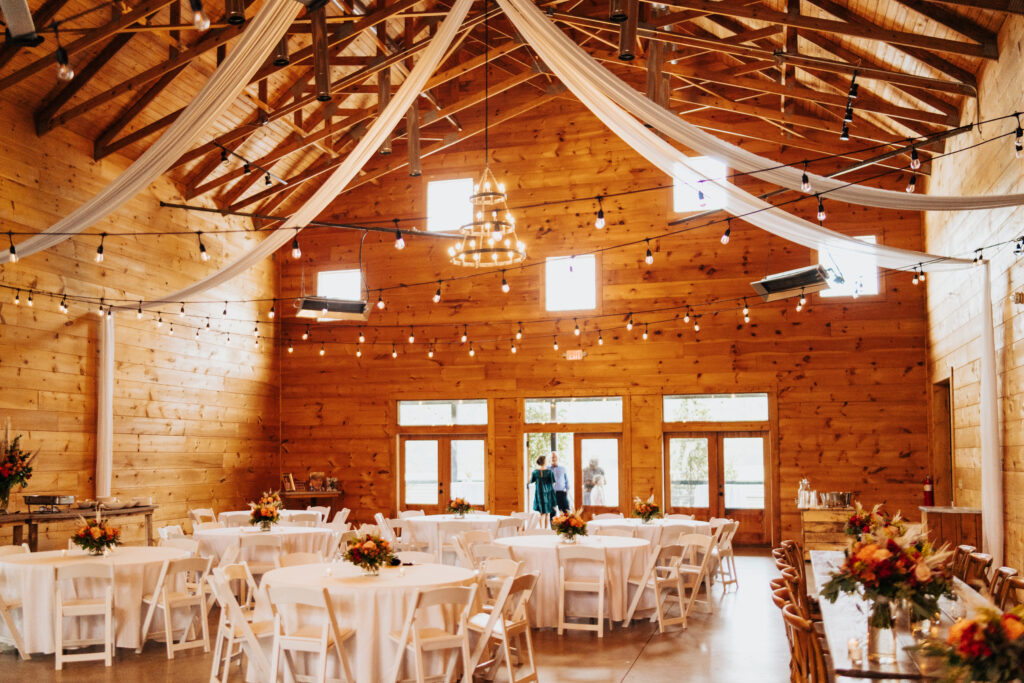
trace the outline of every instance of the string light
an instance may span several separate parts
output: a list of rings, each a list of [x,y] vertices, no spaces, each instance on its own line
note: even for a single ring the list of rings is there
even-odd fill
[[[209,317],[206,318],[206,323],[205,327],[209,330],[211,326]]]
[[[225,318],[228,314],[228,303],[226,300],[224,303],[224,307],[222,313],[222,314]]]
[[[108,306],[107,309],[106,314],[108,318],[112,318],[113,306]],[[31,305],[31,295],[30,293],[29,300],[29,305]]]
[[[185,310],[185,305],[182,301],[179,313],[179,317],[184,317],[186,313]]]
[[[401,250],[405,248],[406,244],[402,234],[398,227],[399,222],[398,219],[394,219],[395,229],[395,243],[394,245],[397,250]]]
[[[1024,156],[1024,128],[1022,128],[1019,113],[1017,116],[1017,126],[1015,132],[1015,155],[1018,159]]]
[[[324,356],[326,352],[325,345],[322,341],[319,351],[319,356]]]
[[[142,303],[140,300],[138,305],[137,312],[137,320],[141,320],[143,316]]]
[[[161,328],[163,324],[162,314],[161,316],[159,316],[156,322],[156,326],[157,328]]]
[[[742,310],[744,323],[750,323],[750,314],[749,316],[750,310],[746,298],[744,298],[744,305]]]
[[[472,343],[470,343],[468,351],[468,355],[473,358],[476,354],[475,350]]]
[[[912,174],[909,179],[908,183],[905,189],[906,193],[914,193],[916,190],[917,177],[916,174]]]
[[[598,209],[594,223],[595,229],[603,229],[606,224],[605,215],[603,209],[603,199],[601,195],[597,195]]]
[[[804,289],[801,289],[801,292],[796,309],[797,312],[801,312],[806,304],[806,299]]]
[[[1024,237],[1019,237],[1016,241],[1013,253],[1017,256],[1024,254]]]
[[[412,327],[410,327],[408,339],[408,342],[411,344],[415,342],[415,338],[414,331]]]
[[[9,253],[9,263],[16,263],[19,257],[18,257],[15,246],[13,242],[13,234],[10,230],[8,234],[10,242]]]
[[[919,265],[918,268],[919,273],[918,275],[919,279],[922,283],[926,281],[926,275],[924,271],[922,266]]]
[[[429,348],[428,353],[427,352],[428,358],[432,359],[434,356],[434,347],[432,344]]]
[[[383,299],[382,292],[382,290],[379,290],[379,295],[378,299],[377,304],[376,303],[378,309],[383,310],[385,307],[385,303]]]
[[[294,347],[290,339],[287,342],[287,352],[290,354],[294,352]]]
[[[559,348],[559,344],[558,343],[557,336],[553,336],[553,348],[556,352]]]
[[[438,304],[441,300],[442,296],[441,287],[442,281],[438,280],[438,286],[433,296],[433,302]]]
[[[980,263],[983,259],[983,248],[979,248],[975,250],[975,255],[973,261],[974,264]]]
[[[632,314],[630,312],[627,322],[626,327],[627,331],[631,331],[632,330],[634,325],[633,320]]]
[[[57,47],[55,53],[55,57],[57,64],[57,76],[60,81],[67,82],[72,80],[76,74],[70,63],[69,56],[64,46],[60,43],[58,23],[54,22],[53,26],[55,39],[57,43]]]
[[[275,306],[273,303],[268,313],[268,318],[272,320],[273,318],[274,320],[276,313]]]
[[[204,12],[202,0],[189,0],[190,7],[193,13],[192,20],[193,25],[196,30],[202,32],[207,30],[210,26],[210,19]]]
[[[59,305],[59,310],[63,313],[68,313],[69,311],[67,303],[66,297],[62,297],[61,301]]]
[[[170,324],[169,325],[169,329],[168,331],[169,335],[173,335],[174,334],[174,330],[173,323],[172,323]]]
[[[361,327],[360,327],[358,331],[358,341],[361,343],[365,343],[365,337]]]
[[[249,161],[244,161],[243,166],[243,173],[246,174],[250,174],[251,172],[251,166]]]
[[[646,323],[642,334],[642,338],[645,342],[647,340],[649,335],[648,332],[648,326]]]
[[[265,185],[269,187],[272,183],[271,175],[268,171],[265,175]]]
[[[602,334],[600,330],[598,332],[598,337],[597,342],[599,346],[602,346],[604,343]]]
[[[912,283],[914,285],[918,285],[919,283],[919,279],[918,274],[916,268],[913,272]]]
[[[101,239],[96,251],[95,260],[96,263],[102,263],[104,259],[104,240],[107,233],[101,233]]]
[[[653,252],[650,247],[650,239],[645,239],[647,246],[645,257],[645,262],[649,265],[653,264],[654,260]]]
[[[29,291],[27,300],[26,302],[29,307],[33,307],[33,295],[31,291]]]
[[[727,219],[727,226],[720,239],[722,245],[726,245],[730,242],[731,226],[731,219]]]
[[[523,334],[522,322],[518,323],[518,328],[515,337],[518,340],[522,338]]]
[[[859,85],[856,81],[857,75],[857,70],[855,69],[852,76],[850,88],[848,94],[848,99],[853,100],[857,99],[858,95]]]
[[[804,193],[809,194],[812,192],[812,188],[807,170],[807,161],[804,162],[804,167],[801,179],[801,189]]]
[[[355,354],[357,358],[361,357],[362,356],[362,352],[360,347],[357,346],[356,352]]]
[[[515,354],[517,353],[517,348],[514,340],[510,340],[510,353]]]
[[[699,333],[700,329],[699,320],[699,316],[694,316],[694,331]]]
[[[393,343],[392,348],[392,352],[391,354],[392,358],[397,358],[398,354],[396,346]]]
[[[210,260],[210,257],[204,244],[202,240],[202,232],[197,232],[198,244],[199,245],[200,259],[205,262]]]
[[[297,237],[298,232],[293,238],[291,246],[291,255],[293,259],[299,259],[302,254],[299,243]]]
[[[827,216],[826,212],[824,208],[822,196],[818,195],[817,197],[818,201],[817,214],[817,220],[821,221],[825,220]]]
[[[20,289],[18,289],[15,293],[13,300],[14,305],[20,305]],[[101,310],[102,312],[102,307]]]
[[[461,342],[465,343],[468,339],[468,326],[464,325],[463,334],[462,332],[461,338]]]
[[[503,269],[502,273],[502,277],[501,288],[504,293],[510,293],[510,286],[506,279],[505,275],[505,271]]]
[[[101,316],[104,314],[104,310],[103,299],[101,298],[100,302],[97,309],[97,315]],[[16,298],[14,303],[18,303],[18,299]]]
[[[918,152],[915,146],[911,146],[911,154],[910,169],[916,170],[921,167],[921,163]]]
[[[684,323],[690,323],[691,309],[688,305],[687,310],[683,317]]]
[[[576,319],[574,318],[575,327],[574,328],[574,335],[578,337],[579,335],[580,337],[581,332],[580,328]]]
[[[303,341],[308,340],[310,335],[310,327],[308,323],[301,337]]]
[[[849,141],[850,135],[849,131],[848,124],[844,123],[842,127],[840,136],[840,140],[845,141]]]

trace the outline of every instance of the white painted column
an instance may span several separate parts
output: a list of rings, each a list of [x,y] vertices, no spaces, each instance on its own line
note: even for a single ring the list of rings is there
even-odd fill
[[[981,481],[983,550],[993,556],[993,567],[1002,566],[1004,545],[1004,519],[1003,458],[999,430],[999,408],[997,390],[997,380],[990,272],[990,262],[986,259],[981,270],[983,276],[982,291],[980,404]]]
[[[102,315],[99,322],[98,343],[97,388],[96,453],[95,476],[95,497],[111,496],[112,466],[113,424],[114,358],[115,354],[115,329],[114,316]]]

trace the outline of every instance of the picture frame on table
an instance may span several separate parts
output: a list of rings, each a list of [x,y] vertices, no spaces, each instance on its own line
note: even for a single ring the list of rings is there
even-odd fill
[[[281,491],[295,491],[296,487],[294,479],[292,473],[281,473]]]

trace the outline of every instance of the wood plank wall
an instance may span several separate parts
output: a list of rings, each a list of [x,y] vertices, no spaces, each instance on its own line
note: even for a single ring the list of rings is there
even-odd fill
[[[261,312],[255,305],[231,305],[227,321],[222,317],[223,304],[188,305],[188,318],[180,319],[175,305],[163,319],[176,324],[173,337],[167,324],[158,330],[150,314],[139,322],[132,311],[117,314],[112,494],[123,499],[151,495],[160,508],[155,517],[159,523],[183,523],[189,507],[237,509],[277,479],[278,427],[276,354],[271,329],[257,351],[252,344],[253,322]],[[8,291],[0,292],[0,421],[10,416],[14,433],[24,434],[23,446],[40,451],[32,480],[24,493],[62,493],[90,499],[94,494],[97,349],[97,318],[93,307],[72,303],[68,316],[58,312],[58,301],[36,296],[33,307],[14,305]],[[214,223],[157,206],[160,199],[173,201],[179,192],[162,180],[111,217],[53,249],[2,267],[0,282],[13,286],[112,298],[154,298],[195,281],[256,242],[246,235],[214,236],[218,227],[242,227],[243,223]],[[42,230],[101,189],[128,165],[121,157],[91,162],[92,142],[62,129],[36,139],[29,110],[6,98],[0,105],[0,224],[3,232]],[[276,265],[270,260],[203,297],[208,300],[273,297]],[[131,232],[138,229],[203,230],[212,261],[199,261],[195,235],[105,239],[103,265],[93,262],[99,233]],[[69,526],[49,528],[40,547],[65,546]],[[128,542],[142,540],[141,521],[127,521],[122,525]],[[226,347],[224,338],[205,331],[206,316],[212,317],[211,330],[230,330],[237,341]],[[10,527],[0,528],[0,543],[10,542]],[[11,507],[23,509],[20,495],[15,495]],[[196,326],[204,327],[198,340],[194,335]]]
[[[328,470],[341,478],[353,519],[368,520],[375,511],[396,509],[396,433],[394,401],[400,398],[492,398],[487,447],[492,469],[491,507],[502,512],[523,508],[522,399],[529,396],[626,395],[623,454],[632,471],[630,495],[662,491],[661,394],[768,391],[777,399],[776,432],[772,452],[780,474],[778,519],[785,537],[799,536],[799,520],[794,501],[799,478],[808,476],[816,490],[860,490],[865,503],[882,502],[915,516],[928,466],[924,288],[911,286],[909,276],[884,276],[880,296],[828,301],[811,295],[809,309],[796,314],[793,301],[753,307],[751,325],[743,325],[738,303],[702,318],[699,335],[679,319],[650,324],[651,340],[641,341],[642,324],[627,333],[623,325],[629,312],[739,296],[752,296],[751,280],[816,261],[810,251],[734,221],[730,245],[720,244],[721,225],[651,242],[656,263],[644,264],[644,244],[599,254],[599,312],[605,345],[596,346],[598,323],[581,318],[582,340],[574,344],[572,315],[548,315],[543,308],[543,276],[538,268],[508,270],[511,293],[501,293],[499,273],[444,285],[441,304],[431,302],[436,283],[386,293],[387,309],[370,315],[362,357],[355,358],[357,329],[355,324],[313,324],[310,342],[299,342],[305,322],[282,328],[297,348],[282,358],[282,468],[302,477],[310,470]],[[667,179],[612,137],[581,107],[567,99],[552,103],[492,134],[492,168],[509,186],[511,205],[553,204],[516,212],[531,262],[666,232],[666,220],[675,218],[668,189],[607,199],[608,227],[600,232],[593,227],[595,202],[565,204],[567,197],[587,198],[664,184]],[[425,215],[426,181],[480,173],[481,149],[462,145],[425,161],[423,177],[411,178],[401,171],[340,198],[334,218],[355,222]],[[361,250],[369,289],[468,274],[446,263],[447,243],[411,235],[404,251],[395,251],[391,235],[369,234]],[[312,290],[317,270],[358,267],[359,235],[312,230],[302,233],[303,259],[281,264],[281,296]],[[886,244],[910,248],[922,246],[918,215],[828,203],[828,226],[855,235],[874,233]],[[584,347],[585,360],[568,362],[552,350],[552,334],[558,334],[562,349]],[[555,320],[527,325],[516,356],[507,350],[518,321]],[[478,354],[472,359],[457,338],[466,323]],[[636,316],[636,323],[682,317],[680,312]],[[437,338],[437,355],[428,360],[426,341]],[[814,204],[804,201],[798,210],[806,217],[814,213]],[[889,179],[890,188],[906,185],[906,177]],[[407,344],[410,324],[415,328],[416,344]],[[748,180],[743,184],[753,191],[768,189]],[[391,358],[392,341],[400,356]]]
[[[980,464],[980,381],[981,270],[970,270],[929,277],[928,288],[930,378],[934,383],[949,378],[952,368],[953,402],[953,495],[955,504],[974,508],[981,505]],[[991,261],[991,281],[997,362],[1005,493],[1005,563],[1024,570],[1024,431],[1021,427],[1022,371],[1021,367],[1022,311],[1011,299],[1024,283],[1024,269],[1010,246],[984,252]],[[1024,192],[1023,161],[1015,159],[1012,135],[935,162],[932,191],[941,194],[999,194]],[[969,254],[978,247],[1019,237],[1024,210],[1009,208],[1000,210],[927,214],[924,222],[929,250],[937,253]],[[1019,45],[1024,23],[1020,17],[1009,17],[1000,32],[1000,60],[985,65],[979,77],[981,111],[973,104],[964,111],[964,124],[1022,110],[1024,99],[1020,88],[1015,86],[1024,63]],[[949,149],[962,149],[999,134],[1013,133],[1014,121],[989,124],[953,139]]]

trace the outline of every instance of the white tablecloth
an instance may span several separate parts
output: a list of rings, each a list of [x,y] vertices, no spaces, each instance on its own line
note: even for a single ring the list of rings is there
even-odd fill
[[[282,541],[281,553],[308,552],[321,552],[326,548],[331,531],[325,528],[281,527],[275,525],[270,531],[264,532],[257,527],[233,527],[201,530],[194,533],[194,537],[199,543],[200,556],[214,558],[216,563],[222,554],[230,545],[238,545],[240,537],[255,535],[266,535],[280,537]],[[241,554],[242,560],[266,562],[272,561],[272,551],[252,549],[248,549]]]
[[[597,530],[612,528],[633,530],[635,536],[653,543],[659,529],[661,530],[659,544],[675,543],[681,533],[691,533],[711,535],[711,525],[707,522],[696,520],[666,519],[662,518],[654,519],[648,524],[643,524],[639,518],[623,518],[621,519],[612,519],[592,520],[588,522],[588,529],[593,535]]]
[[[559,570],[556,548],[562,541],[557,535],[511,537],[499,539],[497,543],[509,546],[515,560],[525,563],[524,572],[538,571],[540,575],[529,604],[531,626],[537,627],[558,627],[558,580]],[[641,575],[650,544],[644,539],[606,536],[587,536],[578,538],[577,544],[604,548],[606,557],[608,582],[605,594],[605,611],[615,622],[624,620],[628,607],[628,578],[631,573]],[[596,594],[568,593],[566,607],[567,615],[596,613],[597,600]]]
[[[218,521],[227,527],[246,527],[251,526],[249,521],[251,512],[248,509],[241,511],[229,511],[223,512],[218,515]],[[291,521],[294,514],[308,512],[303,510],[279,510],[279,516],[282,521]]]
[[[266,586],[328,587],[339,626],[353,628],[356,632],[346,644],[346,652],[357,682],[388,681],[398,645],[387,636],[390,631],[401,631],[419,589],[471,585],[475,580],[474,572],[463,568],[432,564],[382,569],[378,577],[362,576],[360,568],[346,562],[320,565],[305,565],[274,570],[265,574],[256,600],[255,620],[270,619],[271,615]],[[328,676],[338,676],[336,655],[329,655]],[[406,677],[411,676],[413,671],[411,658],[406,663]],[[421,624],[419,628],[442,625],[438,611],[437,623]]]
[[[114,563],[114,586],[113,601],[116,647],[138,648],[144,613],[141,597],[155,589],[162,563],[167,560],[188,557],[187,551],[168,547],[122,546],[106,557],[92,557],[82,551],[49,551],[0,557],[0,588],[5,599],[21,598],[24,610],[13,611],[14,619],[29,652],[54,653],[53,622],[55,570],[57,566],[81,562]],[[103,638],[101,619],[92,618],[87,620],[76,619],[77,626],[67,622],[66,638]],[[81,597],[101,596],[101,590],[88,593],[88,581],[76,581]],[[0,639],[14,643],[5,627],[0,622]],[[79,635],[78,626],[87,629],[87,633]],[[153,630],[163,630],[161,625]]]
[[[438,531],[440,523],[452,523],[458,525],[460,532],[475,530],[490,531],[494,537],[499,537],[498,527],[501,520],[512,519],[508,516],[481,514],[468,514],[463,517],[450,514],[408,517],[403,521],[408,525],[414,540],[429,544],[428,551],[436,553],[438,542]],[[511,535],[515,530],[510,528],[501,532],[502,536]]]

